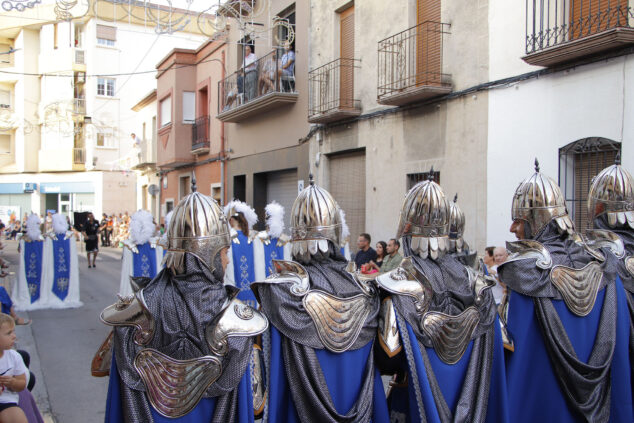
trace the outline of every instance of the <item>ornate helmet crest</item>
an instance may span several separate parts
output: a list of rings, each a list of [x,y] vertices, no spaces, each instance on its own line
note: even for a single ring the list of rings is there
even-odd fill
[[[185,253],[193,254],[206,264],[210,270],[214,270],[214,259],[222,249],[231,245],[231,237],[227,220],[221,208],[212,198],[197,192],[195,179],[192,178],[192,193],[188,195],[174,208],[167,232],[167,251],[164,261],[165,265],[177,274],[184,272]]]
[[[267,228],[269,233],[272,238],[279,238],[282,234],[284,230],[284,217],[285,211],[283,207],[277,202],[273,201],[265,207],[266,223]]]
[[[308,187],[301,191],[294,203],[291,212],[291,227],[292,255],[308,259],[309,254],[316,254],[319,250],[323,253],[328,252],[328,241],[332,241],[337,248],[341,247],[343,242],[343,228],[341,211],[336,201],[328,191],[318,186],[314,182],[312,175],[310,175],[310,182]]]
[[[588,196],[588,210],[589,218],[592,220],[603,214],[607,215],[608,224],[612,227],[627,225],[634,230],[634,180],[629,172],[621,167],[620,162],[620,157],[618,154],[615,164],[604,169],[594,178]]]
[[[430,257],[434,259],[446,253],[450,224],[450,206],[441,187],[433,181],[433,167],[429,173],[429,179],[416,184],[407,194],[401,209],[399,224],[397,231],[397,237],[411,236],[411,249],[424,258]]]
[[[512,220],[522,220],[528,223],[533,236],[537,234],[552,220],[556,221],[561,232],[566,232],[570,234],[574,233],[574,225],[569,217],[565,203],[564,197],[558,184],[551,178],[541,173],[538,160],[535,158],[535,172],[533,175],[521,182],[515,192],[512,203]]]
[[[449,244],[449,249],[453,251],[462,252],[465,243],[464,242],[463,237],[465,225],[465,216],[463,212],[457,204],[458,194],[455,194],[453,201],[450,204],[450,209]]]

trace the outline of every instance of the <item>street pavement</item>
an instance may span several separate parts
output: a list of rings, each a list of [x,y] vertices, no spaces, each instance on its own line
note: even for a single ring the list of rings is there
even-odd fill
[[[42,413],[47,415],[47,420],[59,423],[80,423],[103,422],[108,379],[91,377],[90,364],[95,352],[107,335],[110,329],[99,321],[99,314],[103,308],[115,302],[119,285],[121,266],[121,249],[102,248],[98,256],[96,268],[88,268],[85,254],[81,254],[79,260],[80,282],[80,298],[84,304],[82,308],[55,310],[37,310],[26,313],[18,312],[19,316],[30,317],[33,321],[30,326],[17,326],[18,348],[25,349],[31,354],[31,371],[35,373],[37,381],[33,394]],[[10,270],[16,273],[10,277],[17,277],[18,263],[17,242],[4,241],[5,245],[3,257],[12,263]]]

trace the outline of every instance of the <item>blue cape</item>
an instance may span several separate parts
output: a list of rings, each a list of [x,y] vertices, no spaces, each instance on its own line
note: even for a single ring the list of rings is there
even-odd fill
[[[117,423],[124,422],[123,406],[120,395],[120,379],[114,355],[113,355],[107,396],[107,400],[105,414],[105,423]],[[161,415],[150,405],[153,418],[155,423],[186,423],[211,422],[215,408],[216,398],[203,398],[194,409],[184,416],[174,419],[165,417]],[[237,419],[235,423],[254,423],[252,391],[250,373],[250,367],[242,378],[237,388],[239,392],[238,397],[238,406]]]
[[[513,291],[510,298],[507,327],[515,345],[515,352],[507,354],[507,378],[510,416],[513,422],[555,421],[559,423],[571,423],[580,421],[580,417],[568,404],[560,388],[548,356],[542,337],[539,324],[535,316],[533,299]],[[634,422],[632,410],[632,395],[629,354],[629,314],[624,291],[620,278],[616,278],[617,299],[617,311],[616,344],[611,369],[611,399],[610,422]],[[579,359],[587,362],[592,351],[604,301],[605,288],[598,293],[594,308],[588,316],[582,318],[575,315],[569,311],[563,300],[551,300],[558,314]]]
[[[60,300],[64,301],[68,294],[70,279],[70,275],[71,267],[70,263],[71,259],[70,254],[70,239],[61,239],[52,239],[53,251],[54,275],[52,291]]]
[[[279,238],[271,238],[269,244],[263,244],[264,250],[265,272],[266,277],[270,276],[271,272],[273,268],[272,260],[284,260],[284,246],[277,246]]]
[[[367,359],[372,352],[372,341],[360,349],[341,353],[333,353],[327,350],[314,350],[325,378],[332,400],[339,414],[346,414],[352,407],[361,393],[359,392],[363,381]],[[282,351],[282,337],[275,327],[271,327],[270,332],[271,343],[270,347],[269,388],[267,408],[268,422],[300,423],[288,385]],[[379,372],[375,369],[373,412],[372,423],[390,423],[383,386]]]
[[[255,268],[253,248],[253,243],[250,243],[248,238],[241,230],[237,230],[237,238],[239,243],[232,243],[231,248],[234,273],[234,279],[236,283],[236,287],[241,289],[237,297],[242,301],[251,306],[257,309],[257,303],[254,293],[250,290],[250,285],[255,279]]]
[[[24,242],[24,254],[25,276],[30,295],[31,304],[38,300],[40,296],[43,256],[43,241],[32,241],[30,242]]]
[[[406,328],[399,327],[399,332],[407,331],[414,358],[414,363],[404,363],[408,368],[408,384],[407,388],[394,389],[390,397],[391,414],[394,416],[399,415],[405,415],[407,423],[415,423],[420,422],[418,406],[417,406],[414,383],[418,382],[425,411],[425,415],[428,423],[440,423],[440,419],[418,344],[414,333],[409,323],[405,322]],[[491,374],[486,422],[509,422],[509,413],[506,395],[506,384],[503,346],[499,323],[496,317],[493,360]],[[473,345],[473,340],[469,345],[463,356],[456,364],[450,365],[443,362],[432,348],[426,348],[429,359],[441,391],[448,406],[453,413],[459,400]],[[414,381],[412,375],[412,364],[415,368],[418,376],[418,381]]]
[[[138,253],[133,253],[133,275],[136,277],[146,277],[153,279],[156,275],[156,250],[152,248],[150,242],[145,243],[137,246]]]

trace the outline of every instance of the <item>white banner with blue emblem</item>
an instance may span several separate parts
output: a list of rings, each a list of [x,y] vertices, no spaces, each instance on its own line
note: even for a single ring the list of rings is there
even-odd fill
[[[79,271],[78,266],[77,241],[75,236],[70,233],[66,235],[62,234],[52,236],[46,239],[45,243],[45,248],[46,252],[44,261],[45,269],[43,281],[43,286],[47,293],[46,308],[73,308],[80,307],[84,304],[80,300]]]
[[[278,245],[279,238],[274,238],[263,240],[257,236],[253,242],[254,246],[255,268],[255,281],[262,281],[273,272],[272,260],[291,260],[290,247],[292,243],[288,242],[283,245]]]
[[[136,247],[138,251],[137,253],[133,252],[128,246],[124,244],[122,262],[121,276],[120,279],[119,294],[123,296],[130,296],[133,292],[130,283],[130,277],[148,277],[152,279],[159,273],[162,268],[162,263],[164,252],[162,246],[156,244],[156,239]]]

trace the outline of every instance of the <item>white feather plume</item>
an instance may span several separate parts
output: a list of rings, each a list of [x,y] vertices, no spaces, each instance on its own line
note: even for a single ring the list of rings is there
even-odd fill
[[[284,219],[285,211],[283,207],[277,202],[273,201],[265,207],[266,217],[266,224],[268,228],[268,232],[271,238],[279,238],[282,234],[284,230]]]
[[[156,229],[155,225],[153,221],[153,217],[149,211],[145,210],[139,210],[132,215],[129,227],[130,238],[136,245],[141,245],[147,242],[155,235]]]
[[[342,226],[342,240],[346,242],[347,242],[350,236],[350,231],[348,226],[346,222],[345,213],[343,209],[340,209],[340,214]]]
[[[68,230],[68,225],[67,221],[66,216],[60,213],[56,213],[52,215],[52,223],[53,231],[57,234],[62,235],[60,234],[65,234]]]
[[[173,214],[173,210],[172,210],[164,217],[165,231],[166,233],[169,226]]]
[[[241,201],[237,200],[231,200],[224,208],[225,217],[230,218],[232,214],[239,212],[243,214],[248,224],[249,230],[258,222],[258,218],[256,213],[254,209],[247,204]]]
[[[26,233],[29,238],[35,241],[40,240],[41,236],[41,228],[40,230],[41,221],[40,217],[34,213],[29,215],[26,222]]]

